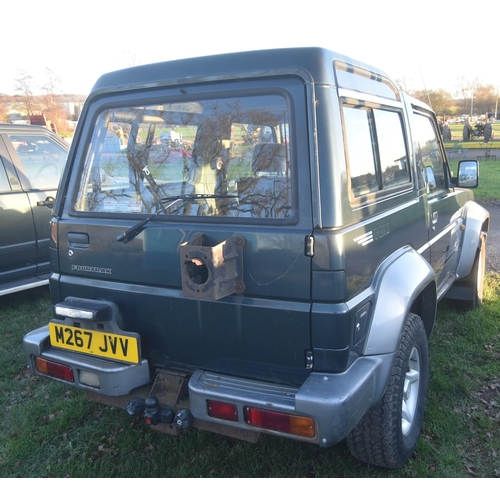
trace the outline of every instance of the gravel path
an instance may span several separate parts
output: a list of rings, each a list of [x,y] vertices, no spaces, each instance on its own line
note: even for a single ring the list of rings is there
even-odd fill
[[[490,215],[490,228],[486,246],[487,250],[486,259],[486,265],[487,271],[494,271],[500,273],[500,203],[479,203],[489,211]]]

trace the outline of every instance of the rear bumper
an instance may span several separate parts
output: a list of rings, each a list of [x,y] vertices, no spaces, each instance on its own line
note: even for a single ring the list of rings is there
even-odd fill
[[[149,366],[147,360],[143,360],[138,364],[131,365],[61,350],[50,346],[48,326],[44,326],[25,335],[23,342],[23,346],[31,372],[37,375],[51,378],[37,371],[34,357],[43,355],[44,359],[72,367],[75,382],[66,382],[59,379],[53,379],[78,388],[94,391],[104,395],[119,396],[128,394],[134,389],[150,382]],[[99,384],[98,388],[90,386],[84,383],[84,376],[87,372],[98,375]]]
[[[190,411],[196,419],[249,431],[267,432],[316,443],[324,447],[333,445],[345,438],[367,411],[382,398],[393,362],[393,354],[360,357],[345,372],[333,374],[312,372],[300,388],[244,379],[198,370],[189,378],[188,387]],[[70,385],[106,396],[116,397],[125,395],[137,388],[151,383],[148,364],[146,360],[137,365],[128,365],[118,362],[97,359],[90,356],[68,352],[50,346],[48,327],[43,327],[26,335],[24,339],[24,347],[30,370],[36,375],[48,377],[37,371],[34,360],[35,356],[71,366],[75,374],[75,382],[64,382]],[[316,435],[312,438],[298,438],[290,435],[249,426],[244,420],[244,406],[249,406],[313,418],[316,423]],[[208,416],[207,399],[234,404],[238,409],[238,420],[232,423]],[[80,376],[81,372],[91,372],[99,375],[100,387],[90,387],[83,383]]]
[[[382,397],[393,362],[393,355],[359,357],[348,370],[339,374],[311,373],[302,386],[298,388],[240,379],[206,372],[199,370],[192,375],[188,383],[191,411],[195,418],[211,421],[217,421],[207,415],[207,400],[215,400],[235,404],[238,409],[239,421],[234,423],[223,422],[227,425],[249,429],[248,425],[243,421],[244,407],[250,406],[292,414],[311,417],[316,421],[316,436],[310,439],[299,438],[303,440],[315,442],[324,447],[333,445],[345,438],[361,419],[368,409],[375,405]]]

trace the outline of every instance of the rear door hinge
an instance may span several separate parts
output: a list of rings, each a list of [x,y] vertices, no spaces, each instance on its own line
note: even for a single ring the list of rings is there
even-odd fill
[[[306,353],[306,363],[305,363],[307,371],[308,370],[312,370],[313,368],[313,351],[311,350],[307,350]]]
[[[314,255],[314,236],[312,235],[307,235],[305,239],[305,255],[309,257],[313,257]]]

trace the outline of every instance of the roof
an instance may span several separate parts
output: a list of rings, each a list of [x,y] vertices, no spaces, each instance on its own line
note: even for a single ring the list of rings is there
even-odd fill
[[[49,136],[57,142],[67,148],[69,148],[69,144],[62,138],[46,127],[37,125],[25,124],[0,123],[0,134],[15,134],[26,133],[34,135],[38,134],[43,135]]]
[[[340,60],[386,77],[386,73],[376,68],[338,53],[320,47],[303,47],[299,48],[273,49],[215,55],[169,61],[123,69],[105,74],[99,78],[93,88],[92,93],[96,92],[111,91],[125,87],[159,86],[177,84],[187,84],[192,81],[226,79],[239,78],[243,75],[268,75],[293,71],[307,75],[315,82],[335,84],[332,61]]]
[[[53,132],[46,127],[38,125],[24,124],[0,123],[0,133],[28,131],[32,133],[35,132],[46,133],[53,134]]]

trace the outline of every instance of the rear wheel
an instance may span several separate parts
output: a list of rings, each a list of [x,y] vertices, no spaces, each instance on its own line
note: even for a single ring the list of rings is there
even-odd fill
[[[401,468],[414,452],[421,432],[428,381],[428,349],[426,332],[421,317],[410,313],[405,324],[400,344],[384,396],[378,405],[370,410],[348,436],[347,443],[352,454],[361,461],[382,467],[393,468]]]

